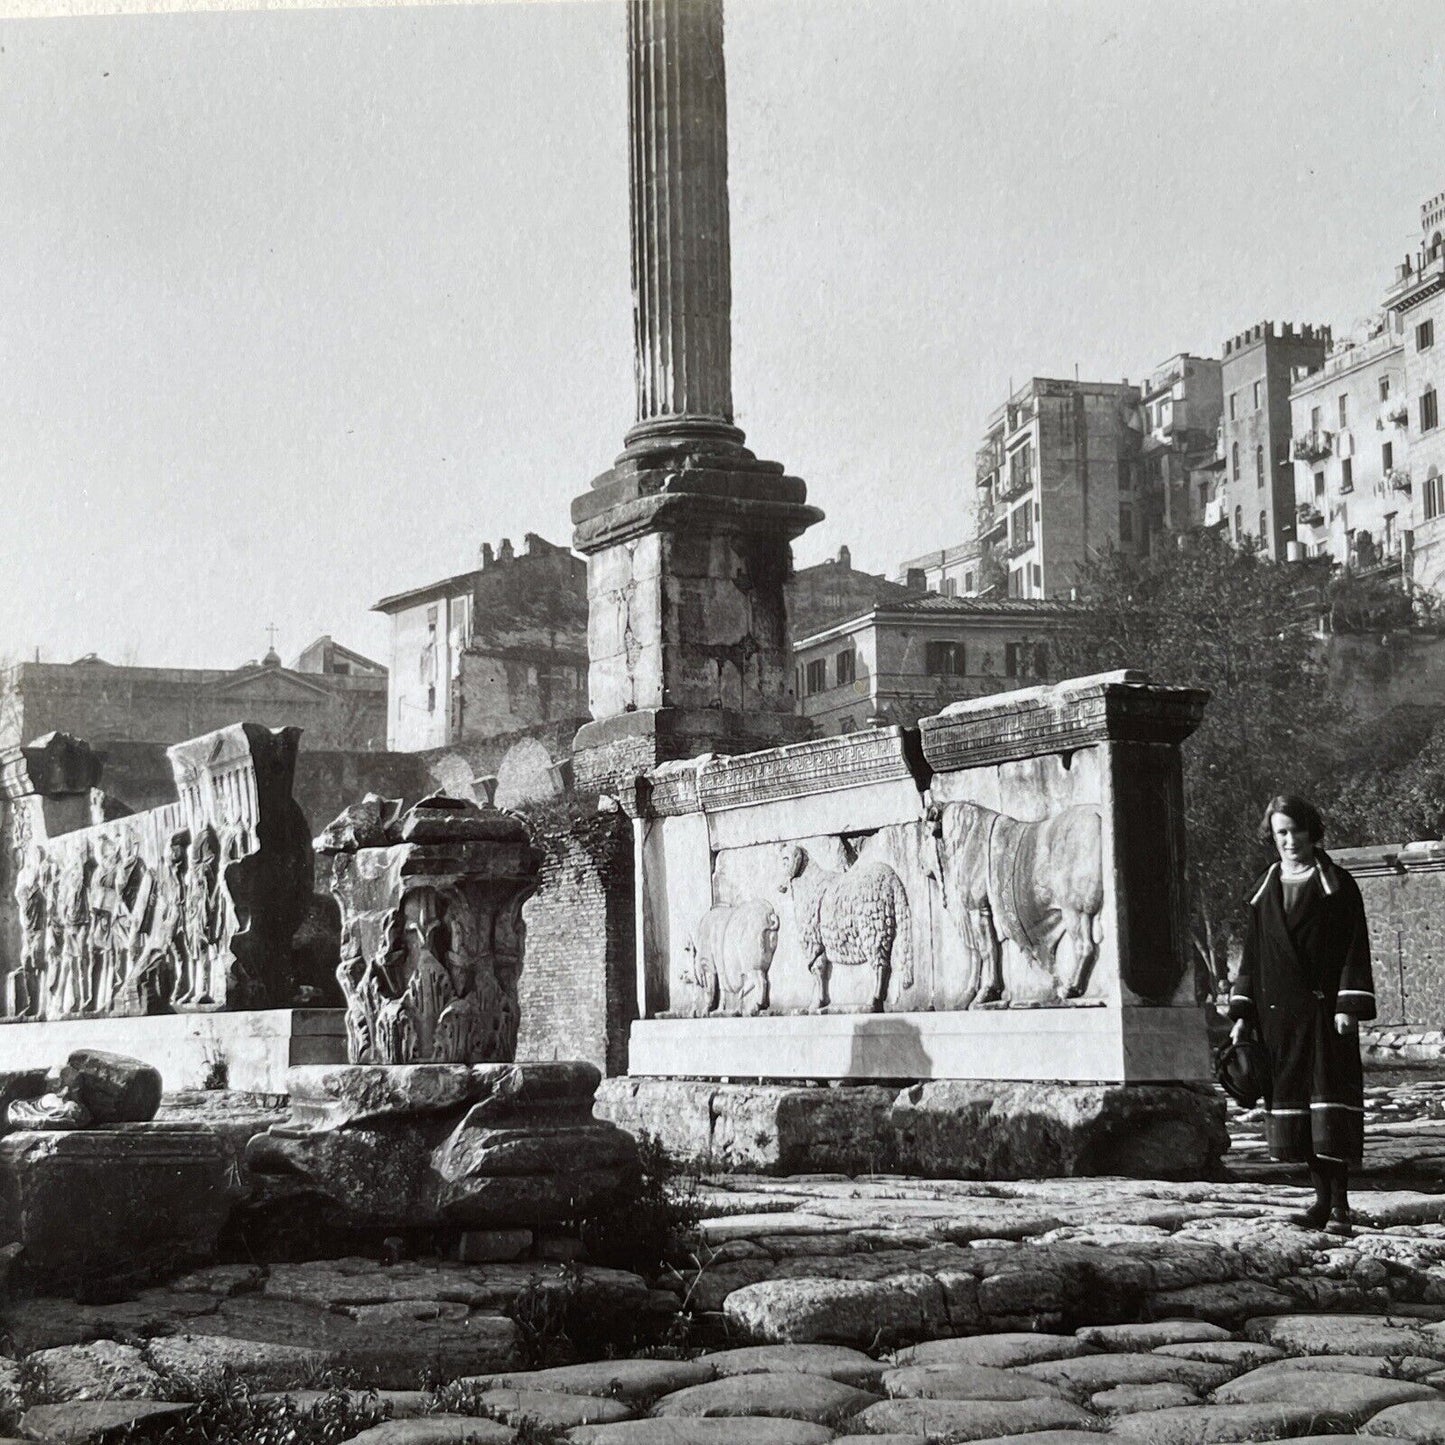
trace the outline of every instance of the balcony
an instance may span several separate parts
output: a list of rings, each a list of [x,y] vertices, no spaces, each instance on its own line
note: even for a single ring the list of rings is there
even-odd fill
[[[1032,550],[1035,544],[1035,538],[1031,535],[1027,535],[1012,540],[1006,550],[1008,558],[1012,560]]]
[[[1403,402],[1391,410],[1385,413],[1385,419],[1397,427],[1404,428],[1408,426],[1409,415],[1408,404]]]
[[[1333,449],[1333,433],[1326,430],[1312,430],[1293,440],[1293,455],[1296,460],[1311,462],[1328,457]]]
[[[1011,471],[1002,477],[996,490],[996,496],[999,501],[1011,501],[1027,495],[1033,488],[1032,468],[1015,471]]]
[[[1318,505],[1313,502],[1305,502],[1298,505],[1296,514],[1298,524],[1303,526],[1320,527],[1324,525],[1325,519]]]
[[[1004,457],[1001,437],[992,439],[976,451],[976,479],[979,485],[984,485],[990,476],[1002,466]]]
[[[1407,496],[1412,495],[1412,480],[1408,470],[1401,468],[1393,468],[1385,474],[1384,480],[1387,486],[1392,492],[1401,493]]]
[[[975,510],[976,533],[979,540],[990,538],[996,534],[1007,529],[1007,511],[991,503],[980,503]]]

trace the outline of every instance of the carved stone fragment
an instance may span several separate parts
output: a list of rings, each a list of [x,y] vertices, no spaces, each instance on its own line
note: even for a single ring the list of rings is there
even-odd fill
[[[169,748],[178,802],[48,838],[29,833],[19,847],[14,891],[20,926],[19,958],[5,979],[0,1017],[28,1020],[274,1006],[292,1001],[291,939],[310,899],[311,867],[304,817],[290,795],[299,731],[241,723]]]
[[[402,815],[398,806],[370,799],[329,826],[316,843],[325,876],[342,914],[341,960],[336,974],[345,1000],[349,1060],[353,1063],[389,1064],[509,1062],[514,1058],[519,1020],[518,982],[523,960],[522,905],[539,884],[539,860],[517,818],[455,799],[430,797]],[[379,836],[380,846],[358,846],[359,840]]]

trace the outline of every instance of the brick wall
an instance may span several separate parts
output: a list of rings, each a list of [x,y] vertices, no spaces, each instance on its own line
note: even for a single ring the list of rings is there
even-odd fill
[[[606,1076],[626,1073],[628,1028],[636,1015],[636,985],[633,846],[630,822],[621,813],[598,813],[569,820],[559,811],[531,817],[533,841],[544,853],[541,887],[525,906],[526,952],[520,983],[521,1021],[518,1058],[524,1060],[585,1060],[596,1064]]]

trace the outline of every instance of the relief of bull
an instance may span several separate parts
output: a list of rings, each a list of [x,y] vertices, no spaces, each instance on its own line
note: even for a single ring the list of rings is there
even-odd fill
[[[953,802],[934,812],[945,906],[963,919],[966,940],[982,970],[975,1005],[1003,1001],[1002,939],[1011,940],[1052,977],[1058,999],[1074,999],[1083,995],[1102,940],[1100,917],[1103,904],[1102,823],[1096,808],[1074,805],[1040,821],[1022,821],[974,804]],[[1071,966],[1066,973],[1058,950],[1065,937],[1070,941]]]
[[[886,1005],[890,983],[895,973],[904,989],[912,986],[911,917],[906,890],[897,872],[885,862],[858,862],[842,873],[829,870],[816,863],[802,845],[784,845],[782,852],[785,876],[779,891],[792,893],[803,955],[815,980],[815,1006],[820,1010],[829,1006],[829,980],[832,967],[866,967],[873,973],[872,1012],[882,1012]]]
[[[779,918],[776,910],[763,899],[745,899],[735,904],[714,906],[704,915],[685,950],[690,958],[682,977],[702,991],[701,1014],[721,1012],[755,1015],[769,1008],[769,972],[779,937]]]

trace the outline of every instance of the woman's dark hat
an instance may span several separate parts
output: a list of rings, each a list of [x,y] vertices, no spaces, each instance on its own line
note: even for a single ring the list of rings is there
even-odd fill
[[[1269,1071],[1268,1058],[1262,1045],[1255,1039],[1247,1038],[1237,1042],[1227,1041],[1214,1053],[1214,1073],[1217,1082],[1224,1091],[1243,1108],[1253,1108],[1268,1094]]]

